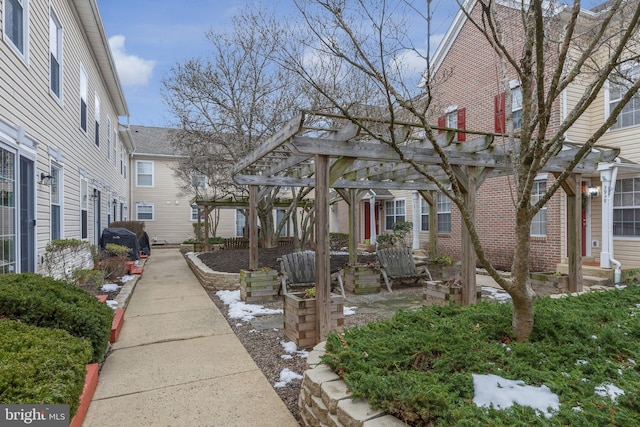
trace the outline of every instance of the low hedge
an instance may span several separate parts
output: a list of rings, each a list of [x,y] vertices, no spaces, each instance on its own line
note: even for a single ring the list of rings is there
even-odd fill
[[[85,291],[61,281],[31,273],[0,275],[0,316],[18,320],[24,323],[36,326],[62,329],[74,336],[87,339],[91,342],[93,349],[92,362],[99,362],[105,354],[108,344],[113,316],[113,310]]]
[[[36,327],[5,319],[0,319],[0,391],[0,402],[4,404],[69,404],[72,417],[79,405],[79,397],[82,393],[86,372],[85,365],[92,359],[92,349],[88,340],[74,337],[62,330]]]

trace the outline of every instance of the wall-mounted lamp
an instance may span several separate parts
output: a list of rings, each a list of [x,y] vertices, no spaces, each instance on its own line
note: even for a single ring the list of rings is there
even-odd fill
[[[600,188],[596,186],[592,185],[589,185],[587,188],[587,193],[590,197],[595,198],[593,197],[598,197],[600,193]]]
[[[48,186],[52,186],[54,183],[54,177],[43,172],[40,175],[40,182],[38,183]]]

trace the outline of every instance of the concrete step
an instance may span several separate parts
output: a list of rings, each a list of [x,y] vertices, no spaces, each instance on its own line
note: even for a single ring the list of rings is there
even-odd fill
[[[598,286],[612,286],[612,282],[610,278],[606,277],[591,276],[583,275],[583,286],[589,286],[587,287]]]

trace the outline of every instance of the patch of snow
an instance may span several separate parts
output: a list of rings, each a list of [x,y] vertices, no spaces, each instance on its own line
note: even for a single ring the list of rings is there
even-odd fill
[[[109,307],[115,310],[117,308],[118,302],[114,300],[107,300],[106,302]]]
[[[286,386],[290,382],[294,380],[302,380],[303,376],[292,371],[288,368],[284,368],[280,373],[280,381],[274,384],[274,388],[282,388]]]
[[[239,290],[232,291],[226,290],[222,290],[215,293],[222,300],[224,304],[229,306],[229,318],[239,319],[246,322],[251,320],[258,316],[262,315],[283,314],[283,309],[267,309],[262,306],[254,304],[247,304],[241,301]]]
[[[621,289],[626,289],[627,287],[627,285],[614,285],[616,289],[623,290]]]
[[[250,331],[249,329],[249,333],[259,333],[259,331],[255,329],[251,329]]]
[[[575,364],[578,365],[587,365],[590,363],[586,360],[578,359]]]
[[[290,354],[296,354],[300,357],[303,358],[307,358],[308,356],[308,351],[303,350],[299,350],[294,342],[292,342],[280,341],[281,346],[283,347],[284,351]]]
[[[131,275],[124,275],[126,276],[122,276],[120,279],[122,283],[126,283],[127,282],[135,279],[135,276]]]
[[[511,296],[504,290],[486,286],[481,287],[482,293],[482,298],[492,299],[501,302],[505,302],[511,300]]]
[[[581,412],[583,411],[581,407],[579,406],[575,407],[574,407],[571,409],[575,412]]]
[[[104,284],[101,288],[102,291],[105,292],[113,292],[118,291],[121,287],[121,286],[111,283],[107,283],[109,284]]]
[[[558,396],[550,390],[547,386],[543,385],[539,387],[529,386],[520,380],[509,380],[493,374],[484,375],[472,374],[474,385],[474,395],[473,402],[479,407],[492,407],[496,409],[503,409],[511,407],[516,403],[523,406],[531,407],[543,414],[547,419],[553,415],[552,411],[558,411],[560,405]]]
[[[344,306],[343,308],[343,312],[344,316],[355,315],[357,307],[353,306],[354,307],[350,307]]]
[[[591,339],[596,340],[597,340],[597,336],[596,335],[592,335],[591,338]]]
[[[595,394],[602,397],[606,397],[606,396],[610,397],[611,401],[615,402],[618,396],[625,394],[623,390],[611,383],[603,383],[602,385],[595,387]]]
[[[631,363],[632,365],[636,365],[636,363],[634,359],[629,358],[628,360],[630,364]]]
[[[289,354],[284,354],[286,355],[281,355],[281,358],[284,360],[289,360],[293,359],[293,356]]]

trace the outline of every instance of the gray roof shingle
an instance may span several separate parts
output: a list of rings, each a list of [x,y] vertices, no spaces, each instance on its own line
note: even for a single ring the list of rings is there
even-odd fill
[[[171,139],[178,129],[132,125],[130,127],[134,144],[136,148],[134,154],[166,155],[175,156],[179,155],[175,150],[171,143]]]

